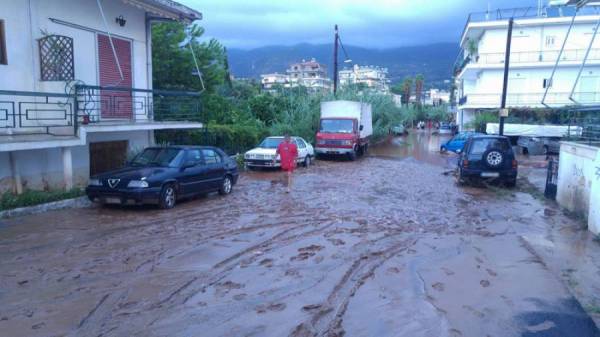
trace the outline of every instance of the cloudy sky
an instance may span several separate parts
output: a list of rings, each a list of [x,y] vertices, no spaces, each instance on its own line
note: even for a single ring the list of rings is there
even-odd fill
[[[334,23],[339,24],[342,40],[347,45],[381,48],[437,42],[452,42],[457,40],[463,28],[469,12],[484,11],[488,8],[506,8],[536,6],[538,0],[347,0],[177,0],[202,12],[204,16],[202,23],[206,30],[206,36],[216,38],[229,48],[242,48],[246,49],[268,45],[291,45],[304,42],[311,43],[331,43]]]

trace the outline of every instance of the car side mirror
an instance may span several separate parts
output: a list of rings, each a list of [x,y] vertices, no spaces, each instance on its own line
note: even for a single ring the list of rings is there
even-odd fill
[[[188,168],[192,167],[196,165],[196,163],[192,161],[186,161],[181,167],[182,170],[184,170]]]
[[[364,126],[362,125],[360,125],[359,129],[361,132],[364,128]]]

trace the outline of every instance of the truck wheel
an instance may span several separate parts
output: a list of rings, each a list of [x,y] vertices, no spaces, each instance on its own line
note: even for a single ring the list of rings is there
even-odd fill
[[[348,156],[350,160],[351,161],[355,161],[357,156],[356,150],[355,152],[354,150],[348,154]]]

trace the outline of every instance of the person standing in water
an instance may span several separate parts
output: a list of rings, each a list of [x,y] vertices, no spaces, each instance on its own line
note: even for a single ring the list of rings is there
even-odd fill
[[[294,170],[296,166],[296,162],[298,155],[298,150],[296,144],[293,143],[289,134],[285,134],[284,141],[279,144],[276,151],[276,155],[280,156],[281,169],[286,172],[287,180],[287,188],[286,193],[289,193],[291,191],[292,183],[292,175]]]

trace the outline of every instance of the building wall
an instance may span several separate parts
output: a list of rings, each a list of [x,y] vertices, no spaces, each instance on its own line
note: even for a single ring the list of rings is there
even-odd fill
[[[50,149],[23,151],[14,151],[13,155],[19,166],[19,171],[25,188],[39,190],[64,188],[63,166],[61,148],[52,148]],[[73,181],[75,186],[85,186],[89,178],[90,162],[89,143],[95,142],[125,140],[129,141],[129,151],[135,153],[148,146],[153,145],[153,131],[133,131],[129,132],[88,133],[88,145],[71,147],[73,163]],[[13,184],[9,163],[9,153],[0,151],[0,173],[0,193],[12,190]]]
[[[596,233],[600,233],[600,148],[571,142],[561,142],[560,157],[558,176],[557,202],[562,206],[573,212],[588,218],[588,223],[589,229]]]
[[[0,65],[0,90],[42,91],[49,92],[64,92],[65,82],[40,82],[40,67],[38,41],[43,35],[42,31],[52,34],[71,36],[74,40],[75,78],[91,85],[98,85],[98,66],[96,33],[79,28],[75,28],[52,22],[49,18],[54,18],[95,30],[106,31],[105,27],[95,0],[25,0],[21,1],[3,1],[0,19],[5,20],[8,61],[8,65]],[[146,53],[146,31],[144,11],[123,3],[119,0],[102,1],[110,32],[116,37],[128,39],[132,42],[132,59],[133,87],[148,88]],[[115,20],[121,14],[127,21],[125,27],[120,27]]]

